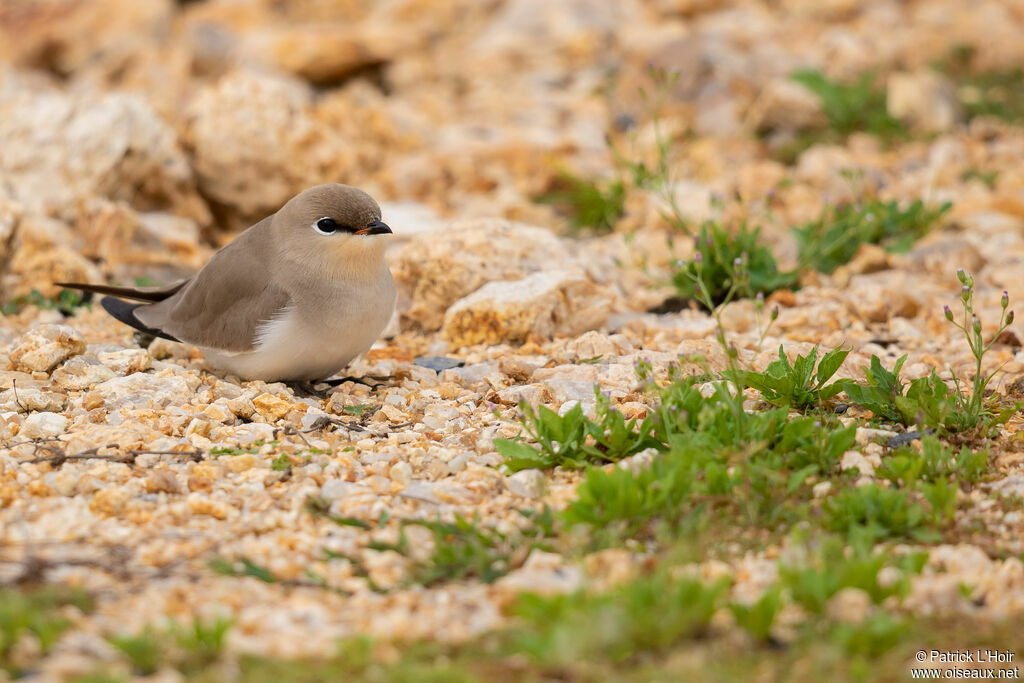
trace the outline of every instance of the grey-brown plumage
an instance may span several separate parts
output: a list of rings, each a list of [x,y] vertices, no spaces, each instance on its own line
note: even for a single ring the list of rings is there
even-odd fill
[[[384,260],[384,242],[379,237],[392,231],[382,221],[379,206],[367,193],[338,183],[311,187],[288,202],[277,212],[249,228],[221,250],[191,279],[161,288],[125,288],[74,283],[57,284],[142,302],[136,305],[104,299],[104,307],[119,320],[147,332],[199,346],[212,364],[242,377],[272,380],[307,380],[328,377],[370,347],[390,318],[395,300],[395,286]]]

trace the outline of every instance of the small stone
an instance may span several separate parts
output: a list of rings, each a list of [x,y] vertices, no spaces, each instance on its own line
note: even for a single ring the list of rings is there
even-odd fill
[[[63,407],[63,402],[58,396],[44,392],[36,388],[17,389],[13,388],[0,392],[0,410],[15,412],[33,412],[44,411],[53,412],[60,411]]]
[[[225,401],[225,406],[236,416],[243,419],[250,419],[256,412],[255,407],[252,401],[246,398],[234,398]]]
[[[566,351],[573,360],[577,362],[582,360],[601,359],[619,355],[619,349],[607,336],[595,331],[591,330],[566,345]]]
[[[275,395],[264,393],[252,399],[252,403],[256,411],[268,419],[277,420],[283,418],[292,408],[292,404]]]
[[[547,491],[547,484],[543,472],[537,469],[526,469],[505,478],[504,482],[507,489],[513,493],[524,498],[537,499],[543,497]]]
[[[37,327],[21,337],[9,355],[9,359],[16,369],[31,372],[35,371],[48,372],[68,358],[85,352],[86,344],[82,335],[68,325],[49,324]]]
[[[148,370],[152,365],[153,357],[144,349],[124,349],[119,351],[98,353],[97,358],[99,362],[106,366],[118,375],[127,375]]]
[[[392,466],[389,471],[389,479],[399,484],[406,485],[411,481],[412,473],[412,467],[408,462],[402,461]]]
[[[175,474],[171,471],[167,469],[155,469],[150,471],[145,483],[146,491],[150,493],[157,493],[162,492],[175,494],[181,492],[181,486]]]
[[[332,479],[327,481],[321,486],[320,493],[321,497],[330,502],[340,499],[351,493],[353,489],[358,488],[358,485],[339,479]]]
[[[851,450],[844,453],[841,460],[840,465],[841,470],[857,469],[863,475],[869,477],[874,474],[874,467],[870,462],[860,451]]]
[[[248,423],[236,427],[232,435],[235,441],[240,445],[247,445],[257,441],[269,441],[273,439],[276,431],[272,425],[261,423]]]
[[[20,431],[19,435],[32,439],[41,438],[52,438],[64,433],[69,421],[66,417],[54,412],[37,412],[26,417]]]
[[[847,587],[838,591],[829,601],[827,607],[828,616],[833,620],[852,624],[860,624],[869,616],[872,608],[872,599],[863,589],[852,587]]]
[[[148,374],[137,373],[121,377],[116,377],[97,385],[92,393],[97,394],[109,410],[122,407],[161,409],[175,403],[186,401],[192,394],[188,383],[184,378],[177,376],[167,376],[161,377]]]
[[[243,454],[227,457],[224,461],[225,468],[228,472],[236,474],[248,470],[255,466],[256,462],[255,456],[250,453],[243,453]]]
[[[633,455],[622,459],[616,465],[621,469],[631,471],[635,477],[640,474],[642,470],[650,469],[653,464],[655,459],[659,456],[659,452],[653,448],[648,448]]]
[[[949,131],[963,119],[964,114],[956,93],[956,87],[950,79],[935,69],[925,69],[911,73],[894,73],[889,76],[887,86],[887,109],[891,116],[904,122],[917,131],[927,133]]]
[[[111,516],[118,516],[124,509],[131,496],[126,490],[118,486],[110,486],[95,493],[89,504],[89,509],[96,514]]]
[[[77,356],[69,360],[52,372],[52,382],[67,390],[78,391],[88,389],[95,385],[116,377],[115,372],[95,358],[83,356]]]
[[[207,406],[203,411],[203,415],[211,420],[224,423],[234,420],[235,416],[233,413],[222,399],[217,399],[219,400]]]
[[[471,453],[460,453],[451,459],[447,464],[448,471],[452,474],[456,474],[466,468],[468,462],[470,458]]]

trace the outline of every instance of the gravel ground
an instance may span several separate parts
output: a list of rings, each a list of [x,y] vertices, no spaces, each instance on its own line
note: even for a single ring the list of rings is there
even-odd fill
[[[656,130],[636,89],[650,86],[647,63],[681,73],[663,100],[660,125],[673,134],[670,195],[692,219],[741,215],[757,221],[783,266],[795,265],[797,248],[788,228],[816,218],[823,206],[867,196],[953,206],[906,254],[866,247],[833,274],[804,273],[801,288],[768,296],[780,316],[763,339],[751,300],[725,306],[721,322],[744,363],[760,371],[784,348],[791,357],[814,346],[853,348],[837,376],[859,378],[874,353],[888,366],[905,353],[904,377],[974,373],[974,357],[942,311],[959,303],[958,267],[974,273],[976,306],[987,338],[995,333],[1002,292],[1024,297],[1024,129],[993,117],[969,117],[950,94],[953,81],[932,82],[928,65],[969,44],[977,71],[1009,69],[1024,61],[1024,4],[1017,2],[727,2],[680,0],[539,2],[207,2],[51,0],[0,7],[0,293],[9,301],[35,290],[53,297],[53,279],[168,281],[191,273],[236,232],[310,184],[337,179],[374,193],[397,235],[387,257],[401,292],[395,317],[384,337],[346,372],[360,378],[309,396],[283,384],[239,380],[211,370],[197,350],[159,339],[145,348],[94,304],[69,315],[30,304],[0,321],[0,585],[73,585],[95,597],[94,611],[65,610],[71,626],[43,658],[30,637],[17,642],[13,656],[45,680],[68,679],[117,658],[106,637],[177,619],[231,617],[228,651],[286,658],[329,656],[347,635],[464,643],[510,623],[505,610],[523,590],[553,594],[612,585],[635,575],[657,552],[638,543],[587,554],[533,551],[501,578],[409,583],[410,570],[433,549],[428,530],[408,525],[409,554],[373,548],[398,541],[401,521],[470,518],[506,534],[526,525],[521,508],[565,509],[586,473],[567,469],[508,471],[492,440],[518,434],[517,403],[594,412],[596,383],[627,417],[643,417],[653,404],[633,368],[646,358],[660,379],[681,356],[704,355],[715,372],[726,367],[712,318],[696,308],[652,313],[673,291],[665,285],[674,258],[693,258],[689,239],[667,249],[663,199],[633,188],[610,234],[570,238],[563,213],[533,198],[557,186],[560,171],[611,180],[617,167],[605,139],[638,158],[653,158]],[[1018,620],[1024,609],[1021,418],[1014,415],[991,442],[990,477],[960,497],[956,517],[899,608],[905,614]],[[788,75],[807,66],[844,79],[873,69],[911,135],[890,145],[864,132],[812,146],[787,165],[777,151],[823,111]],[[730,576],[735,600],[752,600],[777,579],[782,545],[703,558],[689,569],[704,577]],[[984,358],[997,393],[1020,399],[1024,332],[1017,321]],[[859,439],[840,465],[873,482],[887,452],[854,409]],[[273,574],[274,582],[212,571],[217,560],[244,571],[244,560]],[[425,357],[453,358],[460,365],[435,372]],[[855,599],[835,602],[839,621],[860,605]]]

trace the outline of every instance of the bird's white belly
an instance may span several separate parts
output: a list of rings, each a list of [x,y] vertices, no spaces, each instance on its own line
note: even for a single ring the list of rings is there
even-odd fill
[[[283,380],[311,380],[327,378],[341,370],[354,358],[369,349],[389,320],[393,307],[380,306],[363,316],[347,315],[336,320],[311,320],[293,310],[286,309],[278,316],[260,326],[255,350],[247,352],[233,353],[203,348],[204,354],[212,364],[244,379]]]

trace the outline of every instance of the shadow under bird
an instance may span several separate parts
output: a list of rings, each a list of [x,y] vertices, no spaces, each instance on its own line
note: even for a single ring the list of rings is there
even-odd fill
[[[217,253],[194,277],[165,287],[121,287],[62,282],[57,285],[106,295],[100,303],[115,318],[147,334],[197,346],[213,366],[245,379],[308,381],[327,378],[345,367],[352,359],[369,349],[392,317],[397,291],[384,258],[385,236],[391,233],[375,200],[362,190],[342,184],[325,184],[309,188],[288,201],[281,209],[247,229]]]

